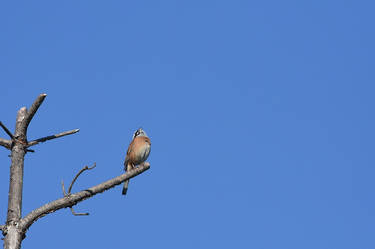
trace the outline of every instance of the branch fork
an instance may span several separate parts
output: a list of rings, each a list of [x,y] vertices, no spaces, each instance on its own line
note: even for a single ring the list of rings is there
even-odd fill
[[[20,225],[25,232],[35,221],[44,216],[50,213],[52,213],[60,209],[74,206],[80,202],[92,197],[97,194],[101,193],[123,183],[123,182],[136,176],[142,173],[150,168],[150,164],[148,162],[144,162],[144,163],[133,169],[119,176],[113,178],[90,188],[81,191],[73,194],[68,191],[65,196],[59,199],[46,204],[32,211],[20,220]],[[84,167],[80,172],[87,170]],[[79,177],[79,172],[75,178]]]
[[[61,183],[63,192],[63,196],[69,198],[71,196],[71,192],[73,185],[80,175],[81,174],[85,171],[88,170],[90,170],[96,167],[96,163],[94,163],[92,167],[88,167],[87,165],[78,172],[72,181],[69,187],[68,192],[69,193],[66,193],[64,184],[63,180]],[[90,214],[88,213],[76,213],[71,205],[70,207],[69,207],[71,211],[74,216],[85,216]]]
[[[9,150],[11,150],[14,144],[18,143],[22,144],[25,148],[26,152],[34,152],[36,151],[27,148],[38,144],[46,141],[77,133],[80,129],[75,129],[48,136],[42,137],[28,142],[26,137],[27,129],[33,117],[40,106],[43,102],[47,94],[40,94],[34,102],[28,111],[25,107],[21,108],[25,113],[22,118],[16,121],[19,125],[20,130],[19,134],[15,135],[0,121],[0,126],[10,138],[10,140],[8,139],[0,138],[0,146],[2,146]]]

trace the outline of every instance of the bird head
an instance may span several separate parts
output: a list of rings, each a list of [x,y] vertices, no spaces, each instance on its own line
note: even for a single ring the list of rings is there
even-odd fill
[[[133,140],[135,137],[142,136],[147,137],[147,135],[145,131],[141,128],[140,128],[136,130],[133,136]]]

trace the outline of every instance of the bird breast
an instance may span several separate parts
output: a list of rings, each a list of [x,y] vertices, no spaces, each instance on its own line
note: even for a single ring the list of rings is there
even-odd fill
[[[139,150],[138,149],[136,154],[135,152],[135,164],[137,165],[142,163],[147,160],[147,159],[149,155],[151,146],[147,143],[146,143],[142,146],[141,146]]]

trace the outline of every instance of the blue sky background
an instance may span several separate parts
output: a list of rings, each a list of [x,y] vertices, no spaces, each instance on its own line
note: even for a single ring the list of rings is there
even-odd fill
[[[89,217],[73,217],[67,208],[40,219],[29,229],[23,248],[185,248],[334,249],[375,249],[374,152],[375,146],[374,91],[375,67],[374,3],[370,1],[189,1],[30,1],[0,4],[0,100],[0,120],[13,130],[17,111],[21,106],[30,106],[39,93],[48,93],[47,98],[30,125],[29,140],[75,128],[82,129],[78,134],[35,146],[36,153],[27,155],[25,165],[23,214],[62,196],[60,181],[70,182],[77,171],[87,164],[97,163],[97,169],[81,176],[73,190],[79,191],[121,174],[124,156],[134,130],[142,126],[152,139],[151,169],[130,182],[128,194],[124,199],[120,186],[75,206],[77,212],[91,212]],[[0,148],[0,223],[5,223],[9,175],[9,152]]]

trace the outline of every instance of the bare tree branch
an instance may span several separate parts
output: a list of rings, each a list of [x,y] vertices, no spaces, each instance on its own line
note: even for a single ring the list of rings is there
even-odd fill
[[[11,142],[12,144],[11,140],[7,140],[7,139],[0,138],[0,146],[2,146],[8,149],[12,148],[11,147]]]
[[[12,141],[10,140],[5,139],[1,138],[0,139],[0,145],[8,149],[12,148],[11,147]],[[13,135],[5,125],[0,121],[0,125],[3,129],[13,141],[14,137]]]
[[[74,134],[80,131],[78,130],[80,129],[75,129],[73,130],[67,131],[57,134],[40,138],[35,140],[29,141],[27,147],[29,147],[38,144],[41,142],[46,142],[44,141],[50,140],[61,137],[68,135]]]
[[[64,183],[62,179],[61,183],[63,192],[63,195],[64,197],[67,196],[65,189]]]
[[[71,191],[74,184],[77,179],[80,175],[82,173],[86,170],[90,170],[96,167],[96,163],[94,163],[92,167],[85,166],[84,168],[79,171],[72,181],[68,190],[68,194],[71,194]]]
[[[22,203],[23,176],[24,170],[24,158],[27,151],[27,128],[34,115],[46,96],[46,94],[40,94],[37,98],[28,111],[27,111],[26,107],[21,107],[17,114],[16,125],[13,140],[12,138],[11,155],[10,180],[8,196],[8,205],[6,225],[6,234],[4,240],[4,249],[19,249],[21,246],[21,242],[25,235],[19,228],[19,223],[21,219]]]
[[[73,215],[76,216],[88,216],[89,215],[88,211],[87,213],[76,213],[73,208],[74,207],[70,207],[70,209]]]
[[[8,135],[11,139],[14,139],[14,136],[13,135],[5,125],[0,121],[0,125],[3,129]]]
[[[82,173],[86,170],[90,170],[96,167],[96,163],[93,163],[95,164],[91,167],[86,166],[79,171],[72,181],[69,187],[68,192],[68,193],[65,192],[65,188],[63,180],[62,182],[62,186],[64,197],[69,196],[71,194],[71,190],[73,186],[73,185],[77,179],[80,175]],[[90,215],[88,214],[90,213],[76,213],[73,208],[74,207],[70,207],[70,209],[73,215],[78,216]]]
[[[63,208],[71,207],[82,201],[91,197],[99,193],[101,193],[122,183],[127,180],[136,176],[149,169],[150,165],[147,161],[139,166],[121,175],[102,183],[85,190],[79,192],[74,194],[68,195],[64,197],[46,204],[34,210],[22,218],[19,224],[21,229],[25,232],[35,221],[44,216],[48,214],[56,211]]]
[[[27,128],[33,117],[44,100],[47,95],[48,94],[40,94],[34,102],[30,108],[27,112],[27,114],[24,121],[25,128]]]
[[[0,230],[3,231],[5,227],[4,225],[0,225]]]

